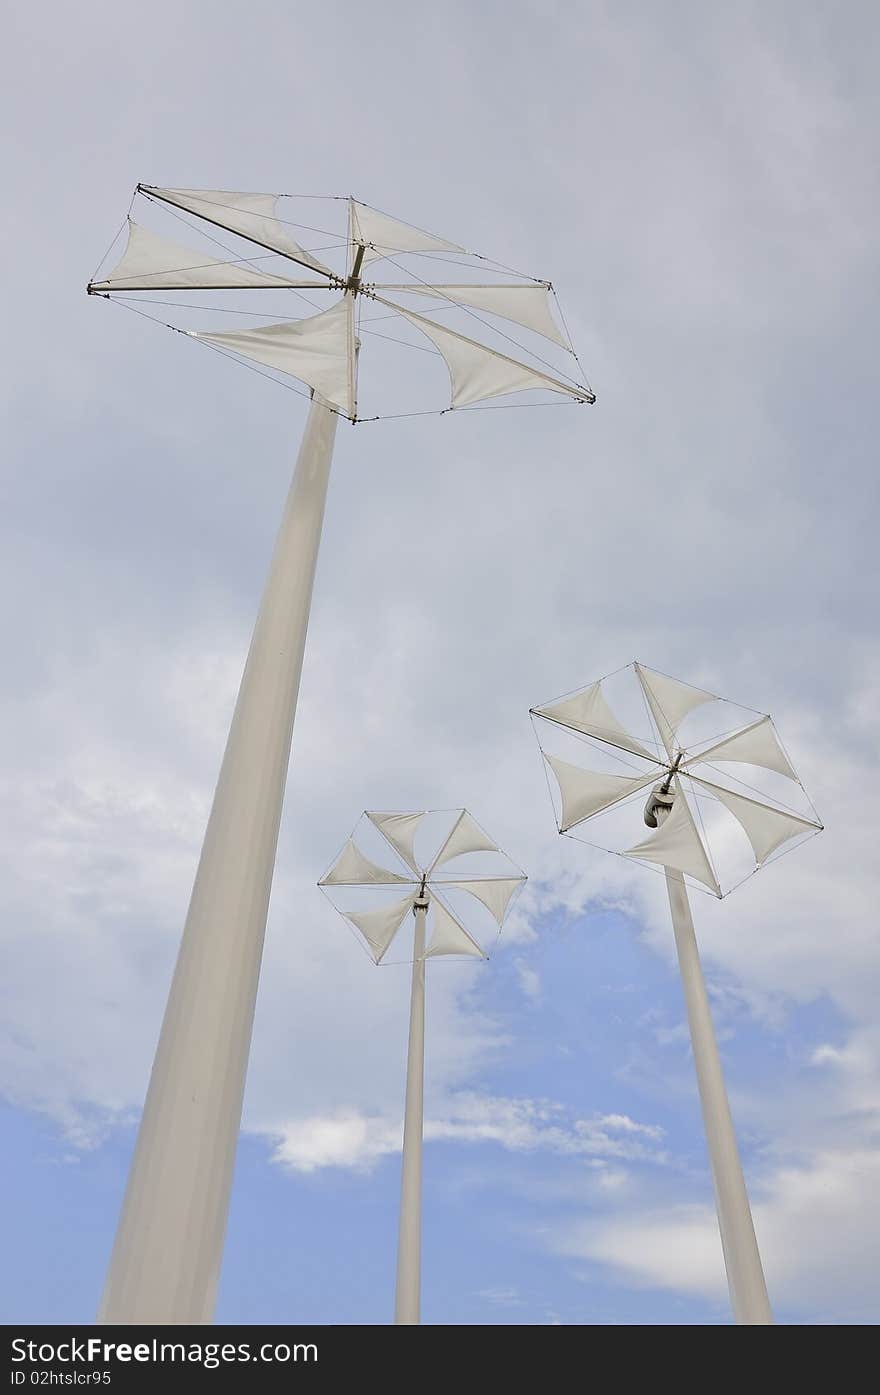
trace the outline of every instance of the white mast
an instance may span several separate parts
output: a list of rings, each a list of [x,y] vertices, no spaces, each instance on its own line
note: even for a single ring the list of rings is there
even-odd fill
[[[814,810],[797,814],[772,795],[757,795],[752,783],[747,796],[732,786],[743,783],[727,771],[716,773],[716,763],[750,765],[750,781],[769,771],[797,783],[805,803],[809,802],[766,714],[720,739],[686,748],[678,744],[678,727],[695,708],[722,701],[712,694],[637,664],[631,666],[657,734],[638,740],[617,718],[606,698],[603,679],[570,696],[531,710],[543,724],[542,750],[557,783],[561,802],[557,825],[561,834],[603,817],[651,786],[643,820],[655,833],[636,846],[620,848],[623,855],[664,867],[714,1189],[726,1272],[734,1318],[738,1324],[763,1325],[773,1321],[696,941],[685,876],[721,897],[725,893],[709,851],[705,826],[698,827],[685,791],[694,799],[709,798],[735,817],[750,844],[756,867],[784,844],[822,829]],[[587,770],[544,750],[544,742],[565,729],[577,734],[579,758],[585,736],[595,758],[607,762],[603,771]],[[596,834],[601,846],[610,833]],[[707,765],[714,778],[704,776]]]
[[[500,928],[515,896],[526,880],[465,809],[459,810],[433,860],[422,866],[416,858],[415,837],[430,810],[411,813],[368,812],[320,884],[332,897],[334,906],[357,928],[375,964],[382,964],[410,910],[415,914],[406,1081],[394,1324],[417,1325],[420,1321],[422,1181],[424,1114],[425,960],[441,956],[486,958],[477,931],[472,934],[464,921],[461,897],[454,912],[448,903],[449,892],[467,892],[471,914],[479,903],[489,915],[476,911],[477,919]],[[367,888],[407,889],[403,898],[367,911],[352,911],[337,903],[338,891],[358,887],[362,892]],[[379,832],[406,870],[401,873],[379,866],[363,854],[356,841],[369,825]],[[491,854],[496,867],[487,871],[485,857],[477,871],[453,872],[452,877],[439,873],[450,861],[476,854]],[[432,934],[427,941],[427,916],[432,915]]]
[[[232,722],[179,951],[100,1310],[100,1321],[116,1323],[205,1323],[211,1321],[220,1267],[277,841],[336,426],[340,415],[357,422],[358,297],[378,302],[434,340],[450,371],[453,407],[535,387],[585,403],[595,400],[589,388],[531,365],[377,296],[383,286],[361,280],[367,264],[396,258],[414,254],[464,254],[461,248],[349,199],[344,271],[335,272],[290,237],[291,223],[277,216],[275,195],[137,186],[147,204],[210,226],[211,252],[184,248],[129,218],[126,251],[109,274],[88,284],[89,293],[109,299],[120,293],[237,291],[329,293],[334,303],[305,318],[227,332],[182,331],[218,350],[295,377],[307,385],[313,399]],[[391,288],[467,307],[471,302],[565,346],[549,308],[549,285],[526,278],[512,285],[442,287],[417,277]],[[229,261],[218,258],[216,228],[241,240],[248,245],[229,249]]]

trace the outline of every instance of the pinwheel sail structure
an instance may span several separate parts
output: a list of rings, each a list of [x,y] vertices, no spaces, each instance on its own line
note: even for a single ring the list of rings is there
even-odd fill
[[[718,897],[768,862],[823,828],[767,714],[737,708],[711,693],[635,662],[615,675],[531,710],[545,762],[556,790],[557,825],[561,834],[601,825],[598,844],[665,873],[715,1194],[717,1212],[732,1309],[737,1323],[762,1326],[773,1321],[704,981],[687,891],[689,883]]]
[[[409,1326],[420,1322],[421,1241],[421,1191],[423,1116],[425,994],[425,963],[438,958],[488,958],[485,946],[490,933],[498,934],[510,906],[526,879],[465,809],[451,811],[367,812],[319,884],[350,923],[376,964],[386,963],[394,945],[406,936],[403,928],[412,916],[412,936],[406,942],[405,958],[412,961],[412,971],[395,1312],[395,1323]]]
[[[823,828],[781,743],[770,716],[738,707],[707,691],[635,663],[608,679],[532,710],[547,768],[557,791],[557,824],[560,832],[583,838],[627,857],[653,867],[677,871],[699,889],[721,897],[759,868]],[[654,785],[667,786],[673,801],[670,815],[649,834],[632,839],[642,818],[633,816]],[[618,718],[608,699],[610,687],[633,717],[629,728]]]
[[[114,299],[150,315],[169,306],[166,293],[185,293],[188,299],[170,303],[178,313],[171,325],[206,345],[301,383],[352,423],[358,420],[360,359],[388,344],[433,353],[447,368],[452,395],[441,407],[457,409],[525,392],[581,403],[594,402],[594,394],[583,378],[550,282],[512,273],[450,241],[410,226],[353,198],[305,200],[300,197],[138,185],[135,198],[145,211],[125,221],[126,242],[120,259],[89,282],[88,293]],[[185,245],[147,221],[167,223],[169,213],[194,245]],[[265,314],[254,292],[279,309],[279,318],[256,324]],[[201,309],[212,323],[196,329],[186,320]],[[389,398],[398,413],[411,404]]]

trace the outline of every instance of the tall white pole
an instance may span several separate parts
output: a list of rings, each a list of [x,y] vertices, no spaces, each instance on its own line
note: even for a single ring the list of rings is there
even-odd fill
[[[99,1315],[103,1323],[201,1324],[211,1322],[220,1268],[275,855],[337,417],[315,399],[311,407],[249,651],[206,832],[156,1054]]]
[[[416,1325],[420,1323],[422,1157],[423,1131],[425,993],[425,958],[427,900],[423,891],[414,904],[415,926],[407,1068],[395,1311],[395,1324]]]
[[[713,1179],[718,1219],[732,1308],[737,1324],[772,1325],[773,1321],[714,1031],[685,882],[681,873],[667,868],[666,879],[703,1117]]]

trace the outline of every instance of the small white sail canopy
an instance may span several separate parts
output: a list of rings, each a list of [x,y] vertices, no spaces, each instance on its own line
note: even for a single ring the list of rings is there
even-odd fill
[[[490,911],[500,928],[512,898],[518,889],[524,885],[525,877],[516,878],[487,878],[482,880],[450,881],[443,880],[442,884],[444,888],[451,887],[467,891],[481,902]]]
[[[409,907],[414,907],[422,888],[427,899],[431,935],[426,957],[457,955],[486,958],[479,941],[486,935],[486,917],[475,909],[477,900],[488,910],[500,929],[513,897],[526,879],[483,831],[465,808],[454,811],[367,812],[331,869],[319,883],[336,908],[362,932],[376,961],[388,962],[384,956]],[[358,829],[368,824],[374,841],[377,830],[413,871],[412,880],[375,865],[360,852],[357,842]],[[363,888],[399,884],[410,889],[402,901],[380,907],[349,910],[338,903],[345,889],[360,884]],[[480,859],[486,871],[463,870],[459,879],[434,876],[438,865],[475,851],[494,855],[495,872],[489,871],[487,859]],[[440,829],[449,829],[429,869],[419,872],[413,846],[424,819],[429,819],[425,835],[440,841]],[[446,901],[447,893],[461,890],[469,895],[458,898],[452,910]],[[446,816],[439,825],[439,814]]]
[[[488,398],[526,390],[543,389],[565,394],[579,401],[593,401],[593,395],[588,388],[564,382],[496,351],[377,295],[376,301],[397,312],[425,334],[435,344],[445,361],[451,378],[453,407],[464,407]]]
[[[456,252],[464,254],[465,250],[458,245],[439,238],[429,233],[393,218],[353,199],[352,204],[352,228],[354,240],[365,245],[364,264],[395,253],[423,253]]]
[[[454,825],[432,864],[432,870],[456,857],[467,853],[484,851],[491,852],[499,852],[498,847],[483,831],[472,817],[466,810],[462,810]]]
[[[704,884],[720,897],[721,891],[679,780],[673,779],[674,799],[672,809],[655,832],[642,842],[624,852],[625,856],[655,862],[690,876]]]
[[[668,754],[672,755],[675,735],[681,722],[690,711],[704,703],[718,700],[715,695],[635,663],[634,667],[639,679]]]
[[[581,692],[545,707],[533,709],[536,714],[594,737],[607,743],[645,757],[657,763],[657,758],[627,732],[612,712],[604,696],[600,682],[596,682]]]
[[[339,857],[330,870],[318,884],[322,886],[345,885],[373,885],[414,884],[413,880],[376,865],[363,855],[350,838]]]
[[[779,742],[770,716],[764,716],[743,730],[688,758],[687,767],[703,762],[729,761],[747,763],[774,771],[797,782],[798,778]]]
[[[376,826],[391,845],[411,868],[418,873],[419,869],[415,859],[414,846],[414,838],[425,816],[424,812],[408,814],[368,812],[367,817]]]
[[[545,759],[552,769],[558,783],[562,804],[562,811],[559,829],[562,834],[584,820],[598,813],[655,781],[657,777],[657,770],[635,777],[623,776],[586,770],[545,753]]]
[[[488,958],[481,948],[456,917],[436,898],[431,899],[433,925],[430,941],[425,952],[425,958],[452,955],[463,955],[484,959]]]
[[[335,280],[336,275],[304,249],[290,236],[283,221],[276,216],[276,195],[269,194],[187,189],[169,189],[139,184],[139,190],[157,199],[184,209],[209,222],[238,234]]]
[[[346,910],[342,913],[359,931],[367,943],[374,961],[380,963],[391,944],[405,917],[413,909],[413,895],[411,894],[401,900],[383,908],[367,912],[355,912]]]
[[[205,341],[298,378],[349,417],[354,417],[356,405],[354,334],[351,297],[343,297],[328,310],[302,320],[265,325],[243,331],[215,332],[188,331],[190,337]]]
[[[110,273],[100,281],[89,283],[94,291],[149,290],[177,289],[182,290],[213,289],[283,288],[302,284],[285,277],[252,269],[242,260],[224,261],[200,251],[182,246],[129,219],[127,244],[122,257]]]
[[[397,285],[383,284],[383,291],[405,292],[454,303],[467,308],[482,310],[520,325],[537,333],[569,350],[570,345],[555,322],[550,307],[549,286],[544,284],[525,283],[481,285],[475,284],[444,284],[440,286],[406,283]]]
[[[755,854],[756,862],[760,866],[772,852],[797,835],[817,831],[821,828],[820,824],[740,794],[690,774],[694,783],[710,790],[738,821],[747,835]]]

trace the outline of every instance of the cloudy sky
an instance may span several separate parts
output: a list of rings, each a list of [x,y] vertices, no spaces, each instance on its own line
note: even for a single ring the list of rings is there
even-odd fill
[[[223,1321],[387,1322],[391,1313],[407,997],[406,970],[372,968],[314,885],[362,808],[469,807],[532,878],[493,962],[429,974],[424,1319],[435,1323],[726,1323],[730,1317],[662,879],[557,836],[527,709],[634,659],[772,713],[828,831],[720,903],[697,897],[697,922],[773,1305],[788,1323],[866,1322],[878,1319],[878,887],[875,403],[878,20],[871,5],[515,2],[296,6],[257,0],[238,17],[198,0],[156,0],[147,11],[90,0],[74,12],[14,4],[3,98],[7,104],[4,567],[1,1142],[11,1234],[0,1290],[5,1320],[87,1321],[95,1312],[217,767],[306,407],[296,396],[82,293],[136,183],[355,195],[556,284],[597,406],[420,418],[339,431],[278,859],[218,1315]]]

